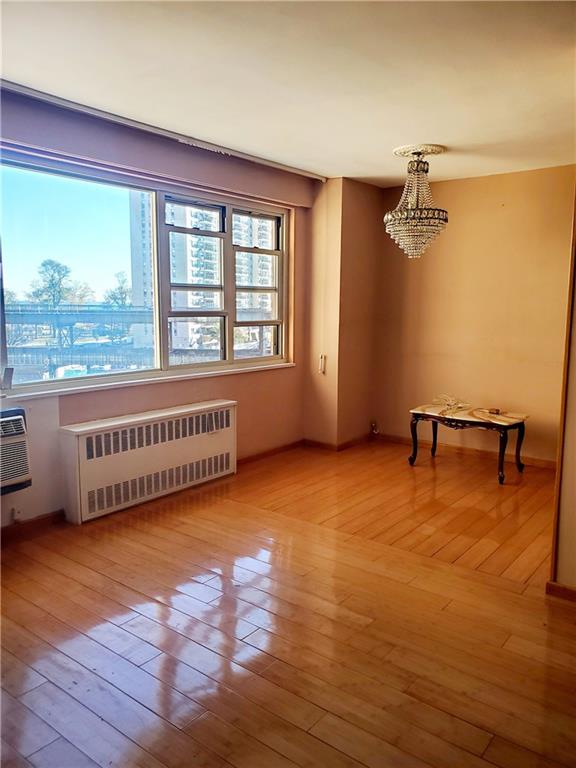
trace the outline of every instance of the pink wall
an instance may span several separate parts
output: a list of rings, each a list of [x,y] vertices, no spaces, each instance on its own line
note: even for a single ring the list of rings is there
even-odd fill
[[[238,453],[240,458],[292,443],[302,438],[301,402],[302,382],[301,367],[229,375],[217,377],[160,383],[70,395],[60,398],[60,421],[61,425],[215,399],[232,399],[238,401]]]
[[[312,203],[319,183],[308,178],[247,161],[197,149],[177,142],[5,92],[2,98],[2,139],[10,144],[27,145],[132,169],[162,177],[176,178],[224,192],[232,192],[286,205],[292,208],[291,266],[292,272],[290,308],[291,330],[290,352],[294,367],[203,378],[155,383],[59,396],[59,424],[64,424],[219,398],[238,400],[238,454],[240,458],[295,442],[303,437],[302,419],[305,297],[304,273],[309,256],[308,239],[308,208]],[[52,434],[42,425],[43,440],[53,441],[54,451],[58,450],[57,423]]]
[[[245,160],[196,148],[165,138],[15,94],[1,92],[1,134],[4,141],[104,163],[116,168],[136,170],[157,176],[173,179],[292,206],[311,207],[318,182],[306,177]]]

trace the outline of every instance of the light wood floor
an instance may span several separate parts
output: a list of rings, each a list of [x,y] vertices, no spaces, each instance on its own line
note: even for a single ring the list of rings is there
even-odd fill
[[[79,528],[60,526],[32,540],[8,545],[3,552],[2,660],[3,766],[47,768],[176,768],[233,766],[237,768],[423,768],[550,768],[576,765],[576,605],[543,596],[540,573],[548,551],[543,539],[549,522],[550,473],[528,467],[522,480],[509,471],[510,485],[499,489],[491,461],[450,454],[411,470],[405,464],[405,447],[375,444],[335,454],[302,448],[242,466],[237,477],[98,520]]]
[[[549,577],[553,513],[554,471],[528,466],[523,474],[518,473],[513,463],[506,463],[506,484],[501,487],[497,481],[496,459],[480,454],[463,456],[452,449],[441,447],[434,461],[425,449],[420,449],[416,466],[410,467],[406,459],[410,449],[405,446],[378,442],[342,452],[335,456],[327,452],[291,452],[289,462],[284,458],[265,464],[268,476],[264,484],[261,472],[253,472],[254,482],[247,481],[230,489],[230,498],[356,536],[376,541],[443,561],[543,587]]]

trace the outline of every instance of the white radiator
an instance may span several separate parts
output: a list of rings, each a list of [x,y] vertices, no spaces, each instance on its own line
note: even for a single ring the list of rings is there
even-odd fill
[[[76,524],[188,487],[236,472],[236,401],[218,400],[115,418],[69,425],[60,428],[63,463],[67,485],[66,517],[69,521]]]

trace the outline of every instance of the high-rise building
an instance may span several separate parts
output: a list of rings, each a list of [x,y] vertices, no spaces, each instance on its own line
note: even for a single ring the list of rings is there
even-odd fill
[[[265,248],[271,250],[276,248],[275,220],[263,217],[256,217],[245,214],[238,213],[233,215],[233,244],[240,246]],[[236,255],[236,283],[240,286],[261,287],[265,288],[276,284],[275,275],[275,259],[269,255],[238,251]],[[238,292],[236,300],[237,319],[257,320],[269,318],[272,312],[272,296],[268,293]]]
[[[170,266],[171,282],[184,285],[215,286],[215,291],[172,290],[172,308],[179,310],[192,309],[196,312],[203,309],[212,310],[221,308],[219,287],[222,283],[222,242],[220,238],[180,232],[170,232],[169,238]],[[208,208],[168,204],[166,208],[166,223],[189,229],[212,231],[218,213]],[[206,345],[206,331],[198,322],[175,321],[171,325],[171,349],[193,349]]]
[[[131,190],[129,194],[130,224],[131,276],[131,297],[133,306],[153,308],[154,304],[154,287],[152,251],[153,247],[152,236],[152,207],[150,193]],[[134,347],[152,348],[154,344],[153,333],[153,321],[149,324],[137,324],[132,326],[131,331]]]
[[[220,288],[223,282],[222,265],[222,242],[220,238],[172,231],[169,236],[170,268],[171,282],[184,285],[215,286],[215,291],[174,290],[171,297],[172,308],[179,310],[194,309],[195,313],[203,309],[210,310],[221,309]],[[149,193],[131,190],[130,199],[131,276],[133,306],[152,307],[154,302],[154,283],[151,253],[152,243],[152,210]],[[276,249],[276,222],[272,219],[237,213],[233,215],[233,241],[236,246],[257,247],[268,249]],[[236,255],[236,284],[262,288],[275,285],[275,259],[265,254],[238,251]],[[166,223],[192,230],[215,231],[215,218],[220,216],[214,209],[168,203],[166,207]],[[237,297],[237,319],[255,320],[269,318],[272,312],[272,296],[268,293],[238,292]],[[201,327],[183,320],[171,323],[171,349],[193,349],[205,343]],[[153,325],[133,325],[132,334],[135,346],[142,347],[152,346]]]

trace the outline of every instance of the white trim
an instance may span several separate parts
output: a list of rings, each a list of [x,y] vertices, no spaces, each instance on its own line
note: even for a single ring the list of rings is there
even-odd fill
[[[63,108],[119,124],[142,131],[165,137],[187,145],[192,146],[205,150],[238,158],[323,182],[327,181],[326,177],[315,173],[256,156],[199,139],[155,126],[102,110],[84,105],[16,83],[1,79],[1,86],[3,90],[32,98]]]
[[[296,364],[292,362],[275,363],[229,368],[218,370],[186,372],[174,374],[173,370],[165,372],[155,371],[145,377],[137,379],[125,379],[117,381],[100,381],[96,383],[92,380],[83,384],[73,383],[68,386],[64,384],[58,387],[46,388],[32,388],[24,387],[4,392],[0,395],[1,401],[16,401],[52,397],[57,397],[86,392],[112,390],[120,388],[173,382],[177,381],[199,379],[244,373],[293,368]]]
[[[156,410],[136,413],[84,422],[77,422],[59,427],[60,432],[80,435],[96,431],[113,429],[135,424],[156,421],[193,413],[200,413],[210,410],[237,406],[237,401],[225,399],[206,401]]]

